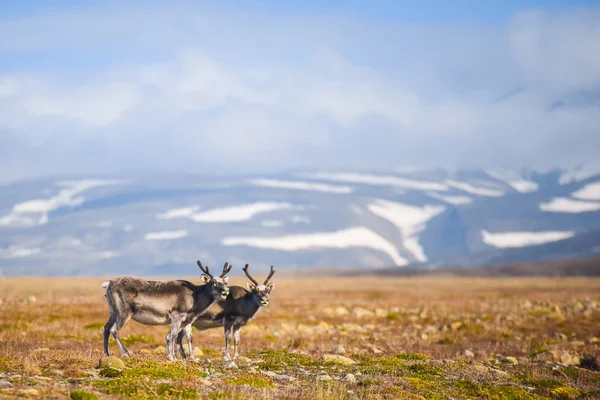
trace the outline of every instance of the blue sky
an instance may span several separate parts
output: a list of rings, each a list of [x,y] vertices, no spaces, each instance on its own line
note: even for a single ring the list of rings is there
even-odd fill
[[[117,1],[28,1],[0,3],[0,164],[4,181],[47,174],[84,173],[115,173],[160,170],[194,172],[217,168],[225,170],[276,170],[286,168],[383,169],[407,166],[545,168],[594,160],[600,144],[600,2],[581,1],[329,1],[222,1],[201,2]]]

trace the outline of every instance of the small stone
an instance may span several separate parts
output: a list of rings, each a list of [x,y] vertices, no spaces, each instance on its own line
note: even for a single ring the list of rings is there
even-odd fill
[[[475,355],[471,350],[465,349],[467,350],[464,350],[462,354],[466,357],[471,358],[475,357]]]
[[[248,369],[249,373],[258,373],[258,370],[254,367],[252,367]]]
[[[329,328],[329,324],[327,324],[327,323],[323,321],[319,323],[318,327],[323,330],[328,330]]]
[[[362,372],[358,371],[355,373],[355,376],[362,376]]]
[[[475,364],[473,367],[474,370],[481,373],[485,373],[489,371],[489,368],[481,364]]]
[[[588,340],[589,344],[593,344],[600,343],[600,338],[596,337],[593,337]]]
[[[490,370],[497,374],[498,375],[503,376],[507,376],[510,375],[506,372],[502,370],[491,368]]]
[[[459,321],[455,321],[450,324],[450,328],[453,330],[457,330],[464,325],[463,324],[463,323]]]
[[[37,300],[36,296],[31,295],[29,296],[25,299],[26,304],[27,303],[31,303],[29,304],[37,302]]]
[[[344,381],[347,383],[353,384],[357,382],[356,377],[352,374],[350,373],[346,375],[345,374]]]
[[[427,333],[421,333],[420,336],[421,339],[424,340],[428,340],[429,336]]]
[[[38,348],[33,350],[34,353],[45,352],[50,351],[50,349],[46,347],[41,347],[43,348]]]
[[[345,347],[340,344],[338,344],[335,348],[333,352],[338,355],[342,355],[346,353]]]
[[[514,357],[508,356],[510,357],[505,357],[503,361],[504,362],[508,364],[516,365],[519,364],[518,360]]]
[[[2,389],[11,388],[13,386],[12,383],[6,380],[0,380],[0,389]]]
[[[349,314],[350,313],[347,308],[341,306],[337,306],[334,311],[337,316],[345,316]]]
[[[205,386],[212,386],[213,384],[210,380],[206,379],[200,379],[200,384],[201,384]]]
[[[317,380],[322,381],[331,381],[333,380],[330,375],[324,374],[326,375],[321,375],[317,377]]]
[[[374,311],[376,316],[379,317],[387,317],[388,313],[387,311],[381,308],[376,308]]]
[[[357,363],[353,360],[347,357],[341,355],[331,354],[324,354],[323,356],[323,360],[333,362],[344,365],[352,365]]]
[[[380,349],[375,346],[372,347],[372,352],[375,354],[382,354],[384,353],[383,350]]]
[[[360,307],[357,307],[352,310],[352,314],[357,318],[370,317],[374,316],[374,312],[371,311]]]
[[[27,396],[39,396],[39,391],[35,389],[31,388],[27,389],[20,389],[18,392],[19,394]]]
[[[100,360],[99,367],[101,369],[108,368],[121,371],[125,369],[125,366],[124,362],[115,356],[108,356],[110,357],[105,357]]]

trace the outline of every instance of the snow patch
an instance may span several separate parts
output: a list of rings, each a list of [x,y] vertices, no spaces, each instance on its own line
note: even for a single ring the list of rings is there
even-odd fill
[[[492,233],[485,230],[481,230],[482,240],[489,245],[498,248],[517,248],[553,242],[569,238],[576,234],[572,231],[556,231],[534,232],[518,231],[514,232]]]
[[[600,200],[600,182],[595,182],[586,185],[582,188],[572,194],[572,198],[573,197],[584,200]]]
[[[0,249],[0,259],[12,259],[29,257],[40,253],[42,249],[38,248],[31,248],[16,246],[9,246],[8,248]]]
[[[0,226],[5,226],[28,227],[42,225],[48,222],[48,214],[53,211],[66,206],[74,207],[83,204],[85,198],[79,195],[87,190],[102,186],[119,184],[123,181],[107,180],[97,180],[87,179],[89,180],[67,181],[60,181],[55,183],[55,185],[66,188],[60,190],[58,194],[52,197],[44,199],[35,199],[15,204],[10,214],[0,218]]]
[[[397,266],[404,266],[409,262],[400,255],[394,245],[384,238],[370,229],[363,227],[354,227],[348,229],[332,232],[315,233],[273,237],[226,237],[220,242],[226,246],[238,246],[240,245],[261,248],[273,249],[285,251],[296,251],[305,249],[320,248],[342,248],[363,247],[370,248],[387,253]]]
[[[387,186],[393,186],[419,190],[448,191],[448,186],[442,183],[422,181],[388,175],[374,175],[351,173],[318,173],[310,176],[314,178],[344,182],[356,183],[372,185]]]
[[[172,209],[163,214],[158,214],[158,219],[169,219],[185,217],[190,217],[199,210],[200,206],[190,206],[192,207],[187,207]]]
[[[255,203],[247,204],[229,207],[213,209],[191,215],[190,217],[193,221],[201,223],[214,223],[237,222],[241,222],[251,220],[256,214],[294,208],[291,204],[287,203],[269,202],[257,202]]]
[[[575,200],[568,198],[554,198],[549,202],[545,203],[541,203],[539,206],[542,211],[549,212],[576,213],[589,212],[596,211],[600,210],[600,202],[595,202]]]
[[[332,185],[321,183],[317,183],[297,181],[288,181],[269,179],[253,179],[248,182],[257,186],[287,189],[326,192],[330,193],[347,194],[353,192],[353,188],[349,186]]]
[[[469,204],[473,201],[470,197],[466,196],[455,196],[443,195],[438,193],[432,192],[427,192],[426,194],[431,197],[445,202],[449,204],[456,205],[460,205]]]
[[[427,205],[422,208],[395,202],[384,200],[379,200],[369,204],[368,209],[374,214],[389,221],[401,231],[404,247],[413,255],[415,259],[421,262],[426,262],[427,258],[421,245],[420,246],[418,234],[425,228],[426,222],[435,216],[443,212],[447,208],[444,206],[435,206]]]
[[[448,185],[469,193],[480,196],[499,197],[504,195],[504,192],[502,190],[496,189],[476,187],[468,183],[451,180],[447,180],[446,182]]]
[[[185,230],[178,230],[176,231],[165,231],[153,232],[147,233],[144,237],[145,240],[169,240],[180,239],[186,237],[189,233]]]
[[[508,172],[503,173],[495,171],[489,171],[489,170],[485,172],[491,177],[504,182],[519,192],[522,193],[534,192],[538,190],[538,184],[534,182],[526,180],[516,174]]]

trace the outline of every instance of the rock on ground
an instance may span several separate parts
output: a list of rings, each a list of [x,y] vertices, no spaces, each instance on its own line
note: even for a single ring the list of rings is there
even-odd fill
[[[323,356],[323,360],[333,362],[344,365],[351,365],[356,364],[356,361],[344,356],[335,354],[324,354]]]
[[[121,370],[125,369],[125,366],[124,362],[115,356],[108,356],[110,357],[105,357],[100,360],[99,367],[100,369],[107,368],[111,368],[117,370]]]

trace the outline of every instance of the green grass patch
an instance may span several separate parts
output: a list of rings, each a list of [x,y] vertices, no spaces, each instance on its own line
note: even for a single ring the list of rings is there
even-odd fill
[[[63,317],[59,315],[50,315],[45,318],[44,317],[44,322],[47,323],[52,323],[61,320]]]
[[[422,361],[434,358],[430,356],[425,354],[419,353],[402,353],[395,356],[398,357],[396,358],[403,360],[418,361]]]
[[[129,346],[133,345],[137,343],[151,344],[155,344],[155,340],[153,338],[141,335],[132,335],[122,338],[122,341],[125,346]]]
[[[224,383],[228,384],[237,385],[247,385],[255,388],[259,388],[268,389],[275,388],[275,384],[273,378],[256,374],[243,374],[234,376],[224,379]]]
[[[374,385],[381,385],[382,383],[382,381],[377,379],[370,379],[366,378],[368,379],[363,379],[358,382],[358,385],[364,387],[366,387]]]
[[[93,393],[82,390],[75,390],[70,392],[70,399],[75,400],[96,400],[99,398]]]
[[[200,366],[190,363],[177,363],[148,361],[132,359],[127,361],[128,368],[122,371],[115,372],[113,379],[93,382],[96,387],[111,395],[118,395],[137,398],[197,398],[199,393],[194,389],[177,381],[188,380],[195,377],[199,378],[207,376]],[[158,384],[151,381],[165,379],[173,381],[167,384],[162,383]],[[102,369],[101,374],[105,376]]]
[[[580,391],[574,388],[568,387],[559,387],[552,390],[551,394],[555,399],[562,400],[576,399],[581,395]]]
[[[441,339],[437,342],[437,344],[446,345],[450,345],[458,343],[456,342],[458,341],[454,338],[448,337]]]
[[[254,355],[264,361],[260,364],[260,368],[264,370],[275,371],[281,370],[284,366],[299,367],[330,367],[336,365],[334,362],[326,361],[314,358],[304,354],[273,350],[264,350]]]
[[[101,322],[96,322],[84,326],[84,329],[93,330],[98,330],[103,328],[105,324]]]
[[[395,321],[399,319],[399,314],[397,313],[388,313],[386,317],[387,319],[391,321]]]

